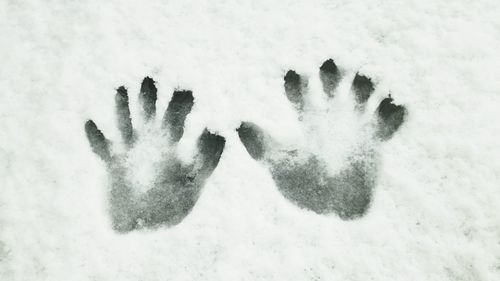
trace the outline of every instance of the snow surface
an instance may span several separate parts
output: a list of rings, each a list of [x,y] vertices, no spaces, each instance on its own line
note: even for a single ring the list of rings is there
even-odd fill
[[[38,1],[2,0],[0,10],[0,280],[404,280],[500,280],[500,96],[500,3],[496,0],[468,1],[423,0],[283,1],[158,1]],[[241,121],[255,122],[285,143],[297,137],[296,114],[283,92],[283,76],[289,68],[305,74],[316,84],[320,63],[332,57],[343,70],[352,75],[358,70],[378,83],[375,95],[380,99],[389,93],[409,110],[408,119],[392,139],[381,146],[378,180],[371,208],[361,220],[344,221],[335,216],[321,216],[294,206],[279,193],[268,170],[249,156],[235,132]],[[189,160],[197,137],[205,126],[226,137],[226,147],[219,164],[190,215],[175,227],[118,234],[111,230],[106,201],[108,181],[103,163],[91,152],[82,126],[91,117],[111,140],[119,140],[114,111],[114,89],[123,84],[129,89],[133,120],[137,120],[137,96],[142,78],[148,75],[156,79],[159,92],[158,111],[162,114],[175,88],[193,89],[196,101],[179,148],[179,154]],[[324,146],[325,152],[334,153],[334,147]]]

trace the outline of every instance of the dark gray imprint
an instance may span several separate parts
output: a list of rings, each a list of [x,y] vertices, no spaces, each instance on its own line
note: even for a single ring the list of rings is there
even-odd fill
[[[286,156],[277,158],[272,157],[274,148],[271,144],[271,138],[256,125],[249,122],[243,122],[237,131],[242,142],[249,153],[254,159],[266,162],[270,167],[272,176],[276,183],[279,190],[285,197],[299,206],[321,214],[335,213],[344,219],[353,219],[364,215],[369,207],[375,182],[376,168],[376,152],[369,148],[360,155],[353,155],[341,171],[333,175],[328,173],[326,164],[318,156],[294,151],[287,151],[281,154]],[[376,129],[372,137],[379,141],[390,139],[404,121],[407,112],[404,106],[393,104],[393,99],[389,96],[380,103],[376,112]],[[307,91],[307,81],[294,71],[290,69],[285,76],[284,86],[286,95],[289,100],[302,115],[304,106],[304,96]],[[329,58],[320,68],[320,76],[325,94],[330,100],[334,97],[333,93],[341,79],[341,74],[333,60]],[[370,78],[356,74],[351,87],[357,109],[364,110],[364,106],[374,91],[374,87]],[[299,160],[296,155],[307,155],[306,161]]]
[[[85,123],[85,130],[92,150],[106,163],[110,178],[111,186],[109,197],[110,209],[113,227],[117,232],[125,232],[144,227],[157,227],[163,225],[170,226],[179,223],[191,210],[195,204],[206,179],[211,175],[218,163],[224,148],[225,142],[224,138],[205,129],[197,141],[198,151],[192,164],[184,165],[174,157],[170,156],[163,160],[160,166],[160,172],[147,192],[139,193],[127,179],[125,165],[126,155],[112,155],[109,142],[91,119]],[[169,141],[164,145],[175,145],[182,137],[184,130],[184,122],[194,103],[194,99],[191,91],[181,90],[175,91],[163,118],[163,128],[169,137]],[[132,148],[138,137],[133,129],[129,107],[127,90],[122,86],[117,89],[115,101],[119,128],[122,138],[128,149]],[[149,121],[155,117],[156,113],[157,88],[152,78],[146,77],[142,83],[139,98],[145,120]]]

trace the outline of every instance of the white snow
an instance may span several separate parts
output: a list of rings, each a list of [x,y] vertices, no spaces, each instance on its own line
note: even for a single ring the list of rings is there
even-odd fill
[[[498,1],[395,0],[337,1],[332,0],[200,1],[119,1],[5,0],[0,2],[0,280],[411,280],[499,280],[500,276],[500,69],[500,6]],[[241,121],[253,121],[284,143],[291,142],[299,135],[300,126],[283,90],[283,76],[289,68],[317,80],[319,66],[328,58],[333,58],[339,67],[351,75],[357,71],[372,78],[378,84],[374,99],[380,100],[390,92],[397,102],[407,106],[409,118],[392,139],[381,146],[378,179],[371,208],[365,217],[351,222],[302,210],[285,199],[278,191],[267,169],[249,156],[235,132]],[[134,126],[138,124],[137,96],[142,79],[149,75],[158,82],[158,118],[162,115],[175,88],[193,89],[195,103],[178,150],[187,160],[205,126],[226,137],[226,146],[220,162],[190,215],[175,227],[118,234],[112,231],[107,211],[106,192],[108,181],[104,165],[91,151],[83,129],[84,122],[91,117],[110,140],[119,141],[114,112],[114,90],[122,84],[129,89]],[[325,153],[334,153],[336,147],[324,146]],[[338,132],[353,133],[346,127],[339,127]]]

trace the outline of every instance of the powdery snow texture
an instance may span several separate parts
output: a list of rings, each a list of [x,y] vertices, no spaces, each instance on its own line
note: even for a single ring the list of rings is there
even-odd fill
[[[418,0],[292,1],[160,1],[8,1],[0,2],[0,280],[9,280],[448,280],[498,280],[500,273],[500,126],[498,121],[500,102],[500,6],[496,0],[468,1]],[[363,218],[345,221],[335,214],[321,215],[298,207],[280,194],[268,169],[249,155],[235,132],[243,120],[255,123],[281,143],[290,145],[302,137],[296,112],[283,91],[283,77],[290,68],[308,78],[312,104],[321,105],[319,67],[328,58],[332,58],[344,74],[353,78],[356,72],[372,78],[376,88],[366,110],[373,110],[388,93],[408,109],[408,118],[391,139],[379,146],[380,159],[371,205]],[[129,90],[133,125],[141,126],[137,97],[143,77],[154,77],[158,91],[157,109],[163,112],[176,89],[192,90],[195,101],[177,150],[178,158],[187,163],[195,156],[197,139],[205,127],[227,139],[219,165],[208,179],[194,208],[182,222],[170,228],[146,229],[121,234],[112,230],[107,201],[109,183],[104,163],[91,151],[82,125],[91,117],[110,140],[120,140],[114,109],[114,91],[122,84]],[[319,137],[326,155],[344,157],[337,149],[349,146],[339,135],[331,140]],[[329,119],[337,132],[353,133],[345,123]]]

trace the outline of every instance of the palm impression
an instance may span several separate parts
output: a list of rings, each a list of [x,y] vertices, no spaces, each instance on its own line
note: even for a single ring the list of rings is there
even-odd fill
[[[93,151],[105,162],[110,178],[109,207],[113,228],[119,232],[126,232],[143,227],[152,228],[164,225],[169,226],[177,224],[185,218],[194,206],[199,196],[204,183],[217,166],[225,145],[225,139],[218,135],[210,133],[206,128],[198,139],[196,155],[191,163],[184,163],[176,156],[176,145],[183,136],[186,117],[190,112],[194,102],[192,92],[187,90],[176,90],[163,117],[161,128],[155,128],[153,122],[156,112],[157,89],[154,81],[147,76],[142,82],[139,98],[140,105],[145,125],[150,128],[141,137],[133,127],[130,114],[127,90],[123,86],[118,88],[115,98],[118,125],[122,138],[124,149],[120,151],[114,148],[92,120],[88,120],[85,124],[85,131]]]
[[[284,196],[298,206],[322,214],[334,213],[345,219],[353,219],[364,215],[369,207],[377,172],[377,151],[381,143],[391,138],[404,122],[407,112],[404,106],[395,104],[391,95],[379,101],[370,98],[375,89],[371,79],[359,74],[352,79],[342,79],[346,76],[330,58],[320,67],[318,83],[322,85],[319,91],[309,91],[309,80],[292,70],[288,71],[284,78],[284,93],[298,113],[303,138],[294,144],[285,145],[276,141],[257,125],[250,122],[243,122],[238,130],[239,137],[251,157],[259,161],[268,167],[279,190]],[[314,92],[321,92],[319,98],[323,103],[314,102]],[[376,106],[370,111],[371,105]]]

